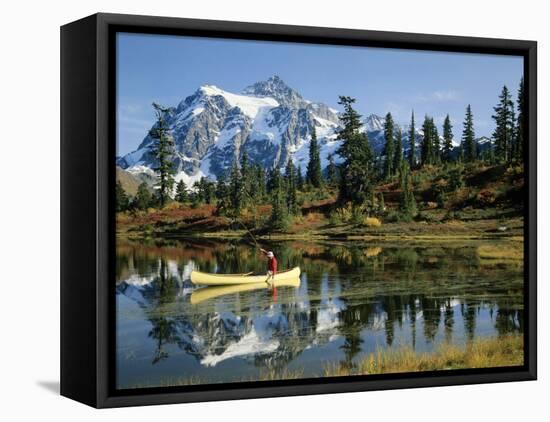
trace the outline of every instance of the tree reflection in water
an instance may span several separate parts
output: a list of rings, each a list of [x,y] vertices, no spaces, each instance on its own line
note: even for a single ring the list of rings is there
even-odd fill
[[[182,354],[192,358],[196,364],[182,363],[177,368],[191,372],[211,371],[214,380],[217,366],[227,364],[281,373],[291,366],[300,364],[318,373],[325,361],[339,361],[344,368],[353,369],[360,357],[379,348],[407,345],[414,349],[429,350],[441,342],[467,342],[483,335],[498,335],[523,331],[523,268],[518,263],[487,265],[476,256],[476,243],[436,246],[397,244],[367,244],[359,242],[310,243],[302,242],[282,242],[265,245],[276,252],[281,267],[301,266],[302,271],[300,287],[279,287],[276,303],[267,288],[219,296],[197,304],[189,303],[194,288],[189,281],[189,274],[194,267],[207,272],[233,273],[265,271],[265,261],[251,245],[232,242],[208,241],[165,241],[156,243],[118,243],[116,265],[117,295],[129,299],[124,306],[138,308],[137,319],[148,326],[146,339],[137,334],[130,336],[136,353],[149,353],[149,365],[164,362],[183,362]],[[125,319],[124,309],[119,305],[118,331],[124,332],[126,325],[136,320]],[[138,365],[137,361],[128,362],[118,358],[119,365]],[[133,374],[141,368],[133,367]],[[127,346],[121,342],[120,350]]]

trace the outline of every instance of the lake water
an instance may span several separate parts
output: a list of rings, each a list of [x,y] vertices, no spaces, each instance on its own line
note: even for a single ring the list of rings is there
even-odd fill
[[[229,382],[285,377],[292,373],[305,377],[322,376],[327,365],[335,363],[352,367],[363,357],[382,348],[408,346],[417,351],[429,351],[442,342],[461,344],[476,338],[523,331],[523,265],[517,261],[484,261],[476,254],[481,242],[424,243],[329,242],[323,243],[292,241],[264,244],[276,252],[280,269],[300,266],[302,270],[299,282],[272,290],[264,287],[249,291],[192,286],[188,278],[192,270],[224,273],[265,272],[266,262],[253,246],[235,241],[166,240],[134,243],[120,240],[117,245],[116,286],[116,388],[130,388],[176,384]]]

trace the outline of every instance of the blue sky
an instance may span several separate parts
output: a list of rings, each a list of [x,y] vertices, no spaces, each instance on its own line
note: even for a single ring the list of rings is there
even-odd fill
[[[523,70],[522,57],[372,48],[198,38],[192,37],[134,34],[118,34],[117,45],[117,155],[122,155],[137,148],[154,121],[151,103],[155,101],[167,106],[175,106],[202,85],[211,84],[228,91],[237,93],[250,84],[278,75],[291,87],[298,91],[304,98],[340,109],[337,103],[339,95],[347,95],[357,98],[357,110],[365,116],[372,113],[383,115],[389,111],[399,123],[408,123],[413,108],[418,122],[427,114],[433,116],[440,126],[447,112],[451,116],[455,137],[461,135],[463,115],[468,102],[472,105],[476,136],[491,135],[494,125],[491,116],[502,86],[507,84],[515,98]]]

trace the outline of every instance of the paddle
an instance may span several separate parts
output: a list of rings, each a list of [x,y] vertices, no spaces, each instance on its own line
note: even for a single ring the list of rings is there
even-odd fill
[[[253,235],[250,231],[242,222],[238,220],[239,223],[241,224],[251,237],[255,243],[257,247],[261,249],[260,246]]]

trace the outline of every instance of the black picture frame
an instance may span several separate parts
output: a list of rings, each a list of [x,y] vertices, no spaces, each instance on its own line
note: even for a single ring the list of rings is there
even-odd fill
[[[249,23],[99,13],[61,27],[61,394],[96,408],[314,394],[531,380],[537,377],[537,313],[536,306],[537,278],[536,274],[537,246],[536,197],[537,45],[534,41],[480,38]],[[459,52],[472,52],[523,56],[526,95],[528,148],[525,154],[525,277],[525,363],[523,367],[495,368],[329,378],[143,389],[117,391],[113,388],[114,360],[114,314],[113,271],[114,243],[115,119],[114,36],[118,32],[186,35],[241,39]]]

